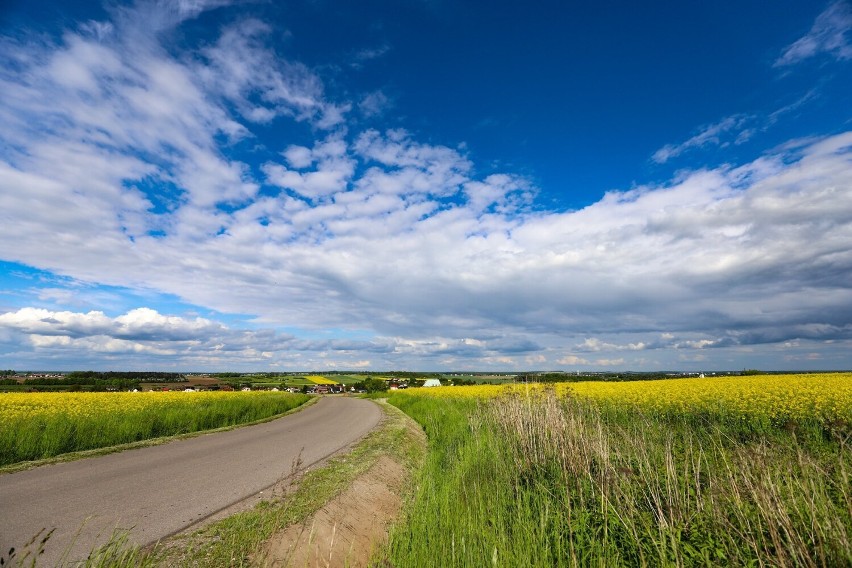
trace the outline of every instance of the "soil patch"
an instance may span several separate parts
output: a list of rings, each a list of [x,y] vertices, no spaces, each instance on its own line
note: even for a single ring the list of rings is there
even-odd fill
[[[275,568],[336,567],[367,567],[372,552],[386,542],[389,527],[401,509],[403,488],[409,474],[408,470],[388,456],[381,456],[367,472],[359,477],[344,491],[303,522],[288,527],[271,538],[263,550],[264,565]]]

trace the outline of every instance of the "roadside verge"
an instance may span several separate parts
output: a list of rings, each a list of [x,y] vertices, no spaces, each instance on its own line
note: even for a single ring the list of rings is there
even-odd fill
[[[282,477],[268,498],[246,511],[239,512],[191,532],[185,532],[160,543],[147,552],[144,564],[156,566],[174,565],[193,566],[326,566],[330,565],[365,566],[373,553],[381,549],[386,539],[387,528],[398,515],[409,493],[410,483],[425,454],[426,438],[421,428],[402,412],[382,401],[377,401],[385,413],[380,425],[348,451],[341,453],[305,471],[295,462],[290,474]]]

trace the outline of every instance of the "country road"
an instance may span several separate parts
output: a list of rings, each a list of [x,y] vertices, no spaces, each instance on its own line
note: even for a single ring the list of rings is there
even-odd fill
[[[302,410],[270,422],[118,453],[52,465],[0,476],[0,556],[12,546],[20,548],[43,528],[56,528],[37,566],[55,566],[63,558],[66,548],[71,546],[65,561],[83,558],[93,546],[107,541],[114,528],[129,529],[132,543],[146,545],[175,533],[235,504],[257,495],[291,472],[294,461],[300,459],[304,468],[355,442],[378,424],[382,414],[379,406],[368,400],[339,397],[327,397]]]

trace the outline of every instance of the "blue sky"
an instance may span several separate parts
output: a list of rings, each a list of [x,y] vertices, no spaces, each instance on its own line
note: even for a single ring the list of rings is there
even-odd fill
[[[584,7],[560,3],[410,1],[383,2],[177,0],[173,1],[38,3],[11,0],[0,6],[0,296],[0,367],[23,369],[302,370],[346,369],[485,370],[597,370],[852,369],[852,5],[848,2],[779,1],[768,11],[764,2],[597,2]]]

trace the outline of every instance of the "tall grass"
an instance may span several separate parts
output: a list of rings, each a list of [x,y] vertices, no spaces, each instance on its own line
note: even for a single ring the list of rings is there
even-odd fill
[[[555,396],[551,391],[532,396],[512,395],[489,401],[426,398],[410,394],[396,394],[391,401],[424,425],[430,440],[430,452],[406,524],[392,532],[390,554],[394,566],[572,566],[603,565],[641,566],[748,565],[771,566],[852,566],[852,455],[846,429],[831,431],[806,422],[767,432],[707,413],[658,416],[632,409]]]
[[[0,394],[0,466],[54,457],[66,453],[107,447],[122,444],[252,422],[281,414],[302,404],[309,399],[306,395],[283,393],[70,393]]]

